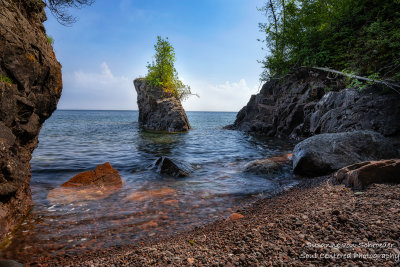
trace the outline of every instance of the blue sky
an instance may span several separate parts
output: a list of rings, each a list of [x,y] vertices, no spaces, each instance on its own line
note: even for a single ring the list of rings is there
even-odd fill
[[[93,6],[70,11],[80,19],[70,27],[61,26],[49,12],[46,24],[47,34],[55,38],[54,48],[58,59],[62,65],[64,88],[58,108],[63,109],[100,109],[137,110],[136,95],[133,85],[133,79],[147,74],[146,63],[152,60],[157,35],[168,37],[176,52],[176,68],[181,79],[192,88],[192,92],[198,93],[201,98],[193,97],[183,103],[186,110],[218,111],[237,111],[246,104],[250,96],[258,91],[261,66],[257,61],[263,58],[265,52],[261,49],[263,44],[256,40],[263,37],[258,28],[258,23],[266,20],[257,9],[266,0],[97,0]]]

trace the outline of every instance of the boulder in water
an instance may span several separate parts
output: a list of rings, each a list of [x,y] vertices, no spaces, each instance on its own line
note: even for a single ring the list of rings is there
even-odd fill
[[[369,185],[373,183],[400,183],[400,159],[389,159],[391,160],[371,161],[363,162],[354,164],[343,168],[339,170],[335,173],[335,178],[339,183],[343,183],[347,185],[356,189],[363,189]]]
[[[297,144],[294,149],[293,154],[293,168],[295,173],[307,176],[315,176],[326,175],[344,167],[350,165],[360,162],[385,159],[397,158],[398,152],[387,139],[380,134],[372,131],[353,131],[355,132],[334,133],[322,134],[311,137]]]
[[[175,177],[184,177],[189,176],[189,175],[194,169],[192,165],[188,163],[180,161],[180,162],[175,161],[167,157],[160,157],[155,163],[155,165],[160,173],[163,174],[169,175]]]

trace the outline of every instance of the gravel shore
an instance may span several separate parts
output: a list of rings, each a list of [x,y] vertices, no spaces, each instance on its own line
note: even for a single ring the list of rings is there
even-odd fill
[[[318,179],[310,180],[301,186],[294,188],[275,197],[258,201],[248,208],[236,211],[243,216],[233,216],[234,220],[227,218],[163,240],[143,242],[136,246],[111,248],[82,255],[67,255],[54,258],[43,258],[30,265],[61,266],[233,266],[394,266],[399,265],[400,249],[400,185],[373,185],[364,191],[354,191],[341,185],[334,185],[330,177],[323,177]]]

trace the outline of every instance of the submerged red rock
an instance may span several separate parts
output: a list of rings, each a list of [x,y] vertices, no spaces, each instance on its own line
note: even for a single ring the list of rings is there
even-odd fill
[[[132,193],[124,199],[127,201],[145,201],[150,199],[161,198],[173,195],[176,195],[176,190],[171,188],[165,187],[164,188],[142,191],[137,191]]]
[[[105,163],[97,166],[94,170],[86,171],[78,174],[72,178],[68,181],[61,185],[61,187],[76,187],[88,185],[94,185],[102,187],[105,186],[111,186],[122,187],[122,180],[120,176],[118,171],[113,168],[109,162]]]
[[[48,195],[49,201],[53,203],[68,203],[77,201],[94,200],[103,199],[118,191],[122,186],[122,180],[118,171],[113,168],[109,162],[97,166],[94,170],[86,171],[78,174],[63,184],[58,188],[51,190]]]

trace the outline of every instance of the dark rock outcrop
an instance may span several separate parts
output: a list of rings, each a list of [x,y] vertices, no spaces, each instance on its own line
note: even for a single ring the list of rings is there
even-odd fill
[[[293,168],[295,173],[307,176],[318,176],[328,174],[333,172],[348,165],[364,161],[387,159],[398,157],[398,152],[387,139],[378,133],[370,131],[353,131],[355,132],[333,133],[322,134],[313,136],[297,144],[294,149],[293,154]]]
[[[248,163],[244,166],[244,170],[245,172],[249,172],[257,174],[273,174],[282,171],[290,162],[292,158],[292,154],[286,154],[286,155],[267,158],[265,159],[260,159],[252,161]]]
[[[134,85],[137,92],[137,102],[139,110],[139,122],[140,126],[147,130],[170,132],[186,132],[191,128],[188,119],[179,99],[172,95],[166,94],[161,88],[152,88],[147,85],[145,79],[134,79]]]
[[[191,164],[184,162],[178,162],[171,159],[167,157],[160,157],[155,163],[155,165],[158,171],[162,174],[171,175],[169,176],[178,177],[185,177],[190,175],[190,174],[194,169],[194,168]]]
[[[228,128],[272,136],[300,139],[322,133],[332,133],[359,130],[372,130],[392,139],[400,146],[400,95],[391,92],[383,93],[381,88],[370,88],[360,91],[354,88],[346,89],[342,81],[338,78],[329,77],[326,72],[303,68],[280,80],[274,79],[264,84],[260,92],[256,95],[251,96],[250,101],[237,115],[235,122]]]
[[[76,175],[68,181],[62,184],[60,188],[56,188],[50,191],[48,195],[48,200],[53,203],[69,203],[79,201],[96,200],[103,199],[119,191],[122,186],[122,180],[118,171],[112,167],[110,163],[106,161],[106,163],[99,165],[93,170],[83,172]]]
[[[375,161],[371,161],[363,162],[351,165],[343,168],[339,170],[334,174],[335,178],[339,183],[343,183],[355,189],[363,189],[369,185],[375,183],[400,183],[400,159],[391,159],[389,160]]]
[[[51,45],[47,40],[46,32],[42,23],[46,18],[43,1],[38,0],[0,0],[0,74],[3,78],[0,82],[0,240],[27,214],[32,204],[29,184],[31,176],[30,165],[31,154],[37,145],[39,132],[42,125],[56,108],[62,89],[61,66],[56,59]]]

